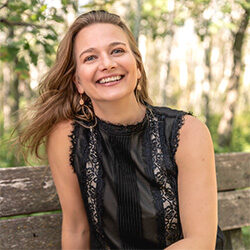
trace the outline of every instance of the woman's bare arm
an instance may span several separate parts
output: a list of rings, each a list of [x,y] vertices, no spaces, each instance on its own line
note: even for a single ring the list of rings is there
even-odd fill
[[[69,157],[70,151],[70,140],[68,136],[71,132],[72,128],[70,121],[65,121],[56,125],[48,139],[47,150],[49,163],[54,181],[57,191],[62,209],[63,220],[62,223],[62,249],[89,249],[89,239],[90,235],[88,222],[83,202],[77,177],[70,165]]]
[[[180,131],[180,139],[178,148],[176,154],[176,162],[178,166],[178,183],[179,205],[180,215],[184,239],[179,241],[167,248],[169,250],[185,250],[210,250],[215,249],[217,226],[217,192],[214,154],[213,145],[210,134],[206,126],[197,119],[191,116],[185,116],[185,122]]]

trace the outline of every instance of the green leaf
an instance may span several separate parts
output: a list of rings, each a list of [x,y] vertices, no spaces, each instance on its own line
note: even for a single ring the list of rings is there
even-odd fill
[[[3,61],[10,62],[14,60],[16,58],[20,48],[12,44],[7,44],[9,45],[2,45],[0,48],[0,60]]]
[[[42,13],[47,9],[47,5],[42,5],[40,8],[40,12]]]
[[[30,32],[34,35],[36,36],[39,32],[39,30],[35,28],[32,28],[32,30]]]
[[[22,20],[21,16],[17,15],[13,15],[9,17],[9,21],[12,22],[21,22]]]
[[[30,48],[30,46],[28,42],[26,41],[24,44],[23,48],[26,50],[29,50]]]
[[[49,34],[45,36],[45,40],[46,39],[54,41],[56,40],[57,36],[50,34]]]
[[[24,57],[21,57],[17,62],[15,69],[15,71],[19,72],[26,71],[29,69],[29,64],[25,61]]]
[[[29,50],[29,54],[31,58],[32,63],[35,65],[37,65],[38,58],[38,54],[31,50]]]
[[[37,21],[38,19],[38,15],[36,14],[34,14],[30,16],[30,19],[33,21]]]
[[[43,45],[45,52],[49,54],[53,54],[55,52],[53,46],[50,45],[46,43],[43,43]]]
[[[38,4],[38,0],[32,0],[31,2],[32,6],[34,6]]]
[[[51,66],[52,66],[53,61],[52,60],[49,56],[45,56],[44,60],[45,60],[46,65],[50,67]]]
[[[62,17],[58,15],[54,14],[52,17],[52,19],[56,21],[57,22],[61,23],[65,21],[64,20],[63,17]]]
[[[69,1],[67,0],[61,0],[62,5],[64,5],[65,6],[69,4]]]

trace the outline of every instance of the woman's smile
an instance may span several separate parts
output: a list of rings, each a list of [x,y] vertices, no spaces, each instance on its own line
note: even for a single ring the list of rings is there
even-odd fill
[[[121,82],[121,80],[126,76],[124,75],[112,75],[104,77],[103,77],[100,79],[96,81],[96,83],[101,85],[102,86],[113,86]]]

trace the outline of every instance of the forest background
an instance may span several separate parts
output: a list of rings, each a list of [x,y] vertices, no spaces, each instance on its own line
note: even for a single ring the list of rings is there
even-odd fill
[[[250,152],[250,46],[249,36],[250,32],[249,24],[250,2],[246,0],[103,0],[81,0],[77,1],[67,0],[0,0],[0,141],[0,167],[10,167],[26,165],[22,157],[18,159],[16,148],[9,143],[10,135],[22,115],[24,108],[32,107],[32,103],[38,94],[38,84],[55,59],[56,49],[66,30],[78,14],[91,10],[103,9],[119,14],[132,30],[136,39],[144,61],[149,83],[149,92],[154,104],[189,111],[207,124],[212,136],[216,153],[227,152]],[[246,244],[250,247],[250,227],[243,229]],[[45,161],[38,161],[30,155],[29,163],[33,165],[46,164]],[[18,133],[18,128],[14,136]]]

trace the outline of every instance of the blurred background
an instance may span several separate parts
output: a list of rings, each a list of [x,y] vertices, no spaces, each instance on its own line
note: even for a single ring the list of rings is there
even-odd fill
[[[38,93],[38,83],[53,63],[58,45],[68,27],[79,14],[92,10],[103,9],[119,14],[131,29],[134,34],[143,58],[148,78],[150,95],[155,105],[167,106],[191,112],[209,126],[214,143],[215,152],[250,152],[250,46],[249,37],[250,33],[249,22],[250,4],[249,0],[111,0],[81,0],[77,1],[65,0],[0,0],[0,146],[0,167],[10,167],[27,165],[22,158],[16,158],[17,151],[10,143],[9,138],[21,115],[20,111],[31,106]],[[250,247],[250,227],[243,229],[246,244]],[[29,162],[33,165],[47,164],[46,161],[39,161],[30,155]],[[19,133],[16,129],[14,137]]]
[[[136,39],[144,61],[149,83],[149,93],[155,105],[167,106],[192,112],[196,116],[208,125],[213,137],[215,152],[250,151],[250,58],[249,23],[250,2],[246,0],[148,0],[81,0],[77,1],[63,0],[0,0],[0,134],[1,140],[0,167],[8,167],[26,165],[22,158],[17,159],[16,152],[13,148],[8,147],[8,140],[21,115],[20,111],[25,107],[29,107],[38,94],[37,87],[42,77],[53,63],[58,45],[68,27],[79,14],[91,10],[103,9],[119,14],[132,30]],[[31,157],[30,161],[37,165],[36,160]]]

